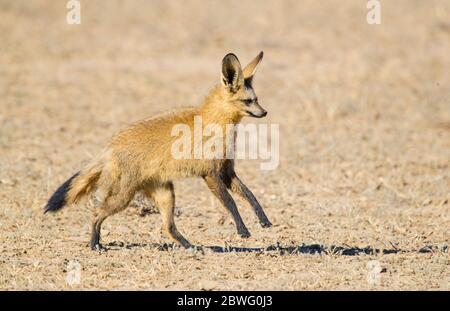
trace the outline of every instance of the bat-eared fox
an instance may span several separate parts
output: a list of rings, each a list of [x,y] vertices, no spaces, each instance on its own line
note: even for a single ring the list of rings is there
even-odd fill
[[[175,138],[171,134],[171,129],[177,124],[185,124],[192,128],[196,116],[202,116],[203,126],[214,124],[224,127],[228,124],[238,124],[244,116],[263,118],[267,113],[259,104],[252,85],[254,75],[257,67],[264,55],[261,51],[243,70],[238,59],[232,52],[222,59],[221,83],[214,87],[201,105],[156,116],[136,123],[121,131],[112,138],[106,148],[85,167],[62,184],[51,197],[45,207],[45,212],[56,212],[66,205],[72,205],[98,188],[102,196],[93,221],[90,245],[92,249],[101,249],[100,238],[101,225],[106,218],[125,209],[137,192],[141,192],[155,204],[162,216],[163,228],[174,241],[186,248],[193,247],[178,230],[174,222],[175,198],[173,180],[185,177],[202,177],[209,188],[231,215],[234,221],[239,235],[247,239],[250,235],[228,190],[248,201],[263,227],[270,227],[271,224],[254,195],[238,177],[234,169],[234,159],[175,159],[171,153],[172,144]]]

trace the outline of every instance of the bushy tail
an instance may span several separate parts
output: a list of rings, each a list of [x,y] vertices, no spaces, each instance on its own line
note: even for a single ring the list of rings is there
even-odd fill
[[[102,171],[103,165],[102,161],[97,161],[97,162],[87,167],[81,171],[75,174],[61,185],[50,198],[44,209],[44,213],[51,212],[55,212],[67,205],[75,203],[84,196],[92,192],[95,188]]]

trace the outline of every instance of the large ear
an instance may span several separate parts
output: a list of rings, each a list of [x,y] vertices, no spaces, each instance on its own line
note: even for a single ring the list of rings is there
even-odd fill
[[[244,69],[243,71],[244,79],[251,84],[252,81],[258,65],[261,61],[263,58],[263,51],[261,51]]]
[[[223,58],[222,63],[222,82],[225,87],[231,92],[236,92],[244,83],[243,72],[239,61],[235,54],[229,53]]]

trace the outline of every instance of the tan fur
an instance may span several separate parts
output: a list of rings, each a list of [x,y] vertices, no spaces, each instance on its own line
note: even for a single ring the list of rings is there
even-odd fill
[[[164,228],[171,238],[184,247],[191,247],[190,243],[179,233],[175,225],[173,213],[175,198],[172,181],[179,178],[196,176],[204,178],[208,186],[231,214],[236,224],[238,233],[245,238],[250,235],[241,218],[228,189],[248,200],[253,207],[263,226],[271,226],[269,221],[251,192],[237,177],[234,171],[234,161],[225,159],[201,160],[185,160],[175,159],[171,153],[171,145],[177,137],[171,137],[171,128],[178,123],[188,124],[193,133],[194,116],[202,116],[204,128],[207,124],[219,124],[225,128],[226,124],[237,124],[250,113],[262,115],[266,113],[256,101],[250,105],[245,105],[240,99],[254,99],[255,95],[250,83],[256,68],[262,57],[262,52],[243,71],[236,57],[230,54],[225,57],[222,64],[222,84],[214,87],[201,105],[197,107],[183,109],[153,117],[133,124],[113,137],[102,154],[83,170],[74,180],[68,193],[68,203],[76,202],[96,188],[100,189],[104,196],[93,224],[91,247],[99,247],[100,229],[102,222],[109,216],[125,209],[137,191],[141,191],[157,205],[162,216]]]
[[[76,203],[83,197],[91,193],[95,188],[101,174],[103,167],[103,163],[102,159],[98,159],[93,161],[85,168],[81,171],[79,176],[76,177],[69,190],[67,194],[66,200],[67,200],[66,204],[71,204]]]

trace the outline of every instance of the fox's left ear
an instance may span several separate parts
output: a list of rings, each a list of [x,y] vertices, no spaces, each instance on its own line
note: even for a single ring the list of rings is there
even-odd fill
[[[244,84],[243,72],[239,61],[235,54],[229,53],[223,58],[222,63],[222,84],[232,93],[236,92],[239,88],[243,86]]]
[[[261,51],[244,69],[243,71],[244,79],[249,82],[251,83],[253,79],[253,77],[256,71],[257,67],[263,58],[263,51]]]

